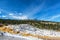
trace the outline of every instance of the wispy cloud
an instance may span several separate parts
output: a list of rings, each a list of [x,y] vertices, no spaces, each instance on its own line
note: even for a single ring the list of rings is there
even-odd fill
[[[23,13],[27,14],[30,18],[31,17],[42,10],[44,6],[45,2],[43,1],[42,3],[37,6],[36,4],[35,6],[32,4],[28,7],[27,8]]]
[[[19,15],[22,15],[22,13],[19,13]]]
[[[4,12],[4,13],[2,13],[3,15],[0,15],[0,18],[5,18],[5,19],[8,19],[9,18],[9,19],[18,19],[18,20],[21,19],[21,20],[28,19],[27,15],[22,15],[22,13],[18,13],[16,14],[16,12],[9,12],[2,9],[2,12]],[[6,15],[4,15],[6,13]],[[1,13],[1,12],[0,13]]]
[[[8,14],[12,16],[13,14],[14,13],[10,13]]]
[[[19,19],[17,20],[22,19],[20,20],[28,19],[28,17],[26,16],[13,16],[15,15],[11,16],[13,19]]]
[[[3,15],[1,16],[5,18],[7,16]]]
[[[55,15],[49,18],[48,20],[53,20],[60,17],[60,14],[56,15]]]
[[[22,13],[16,13],[18,14],[14,13],[9,13],[9,17],[15,19],[19,19],[17,20],[22,19],[20,20],[28,19],[27,15],[22,15]]]

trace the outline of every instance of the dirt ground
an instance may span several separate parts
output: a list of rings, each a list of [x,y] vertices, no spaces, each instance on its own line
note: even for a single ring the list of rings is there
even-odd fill
[[[60,38],[54,37],[50,38],[44,38],[44,40],[60,40]]]

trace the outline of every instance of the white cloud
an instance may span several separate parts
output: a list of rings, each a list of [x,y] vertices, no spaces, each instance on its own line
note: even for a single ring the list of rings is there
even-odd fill
[[[28,19],[28,17],[24,15],[21,14],[23,13],[14,14],[16,13],[9,13],[10,16],[8,16],[14,19],[22,19],[20,20]],[[20,15],[20,16],[19,17],[19,15]]]
[[[60,17],[60,14],[56,15],[55,15],[48,19],[49,20],[53,20],[59,17]]]
[[[1,10],[0,13],[3,12],[7,14],[5,15],[1,15],[0,18],[3,17],[1,18],[10,19],[8,18],[15,19],[22,19],[20,20],[28,19],[27,15],[22,15],[22,13],[13,12],[9,12],[2,9],[1,8],[2,12]],[[17,14],[16,15],[16,13],[17,13]]]
[[[0,13],[1,15],[1,10]]]
[[[28,17],[26,16],[11,16],[12,18],[17,19],[22,19],[20,20],[28,19]]]
[[[22,13],[19,13],[19,15],[22,15]]]
[[[30,17],[31,17],[42,10],[44,7],[45,2],[43,1],[40,5],[36,6],[33,5],[33,4],[28,7],[27,7],[25,11],[22,12],[26,14],[25,15],[29,16]]]
[[[4,14],[2,17],[6,17]]]
[[[13,14],[14,13],[10,13],[8,14],[12,16]]]

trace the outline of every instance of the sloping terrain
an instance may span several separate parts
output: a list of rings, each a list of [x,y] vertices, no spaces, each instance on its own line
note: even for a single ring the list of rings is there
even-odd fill
[[[36,40],[41,40],[39,39],[38,39],[38,35],[34,35],[34,33],[33,34],[31,33],[33,30],[33,33],[35,29],[36,28],[31,28],[33,27],[27,24],[21,24],[19,25],[11,25],[0,27],[0,31],[2,31],[0,33],[2,33],[1,36],[3,33],[3,36],[9,36],[21,38],[21,37],[29,40],[34,40],[32,39]],[[31,32],[29,32],[30,30]]]
[[[20,38],[21,39],[22,38],[22,40],[25,40],[26,39],[26,40],[60,40],[60,23],[59,22],[50,22],[50,21],[37,21],[37,20],[7,20],[7,19],[4,19],[4,20],[3,19],[0,19],[0,35],[2,35],[2,36],[0,36],[0,39],[2,39],[3,40],[7,38],[8,40],[12,40],[12,39],[9,39],[11,37],[12,38],[14,37],[14,40],[15,38],[17,39],[17,38]],[[2,36],[4,36],[5,38],[3,39],[3,37]],[[6,36],[6,37],[5,36]],[[8,37],[7,37],[8,36]],[[19,40],[19,39],[18,40]]]
[[[36,20],[15,20],[7,19],[9,20],[5,19],[0,19],[0,23],[7,25],[10,24],[29,24],[34,26],[35,27],[42,29],[46,29],[53,30],[60,31],[60,22],[54,22],[48,21]]]
[[[50,40],[60,40],[60,32],[57,32],[52,30],[46,30],[46,29],[39,29],[28,24],[19,24],[18,26],[16,23],[15,25],[8,25],[8,26],[3,26],[3,27],[0,27],[0,31],[2,31],[4,36],[5,35],[5,36],[21,37],[22,36],[22,39],[24,37],[28,38],[28,40],[33,40],[34,39],[34,40],[36,39],[36,40],[40,40],[41,39],[42,40],[43,39],[43,40],[50,39]],[[30,39],[29,38],[30,38]],[[32,39],[31,39],[32,38]]]

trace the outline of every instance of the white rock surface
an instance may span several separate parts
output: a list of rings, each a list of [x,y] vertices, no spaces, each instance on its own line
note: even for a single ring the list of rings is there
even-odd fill
[[[19,25],[9,25],[6,27],[11,27],[11,28],[15,30],[13,31],[19,31],[26,32],[32,34],[37,34],[42,36],[46,36],[55,37],[60,37],[60,32],[57,32],[52,30],[40,29],[34,27],[28,24],[21,24]],[[42,40],[44,39],[40,39],[32,37],[26,37],[16,34],[17,35],[12,35],[8,33],[4,33],[5,36],[11,36],[16,37],[25,38],[29,40]]]
[[[7,25],[17,31],[21,31],[33,34],[38,34],[43,36],[47,36],[56,37],[60,37],[60,32],[57,32],[52,30],[40,29],[34,27],[28,24],[22,24],[18,25]]]

